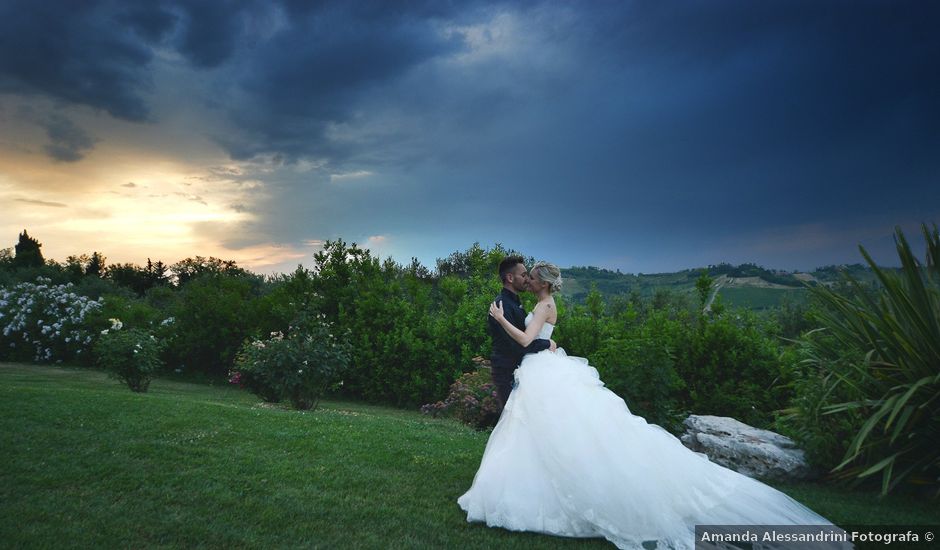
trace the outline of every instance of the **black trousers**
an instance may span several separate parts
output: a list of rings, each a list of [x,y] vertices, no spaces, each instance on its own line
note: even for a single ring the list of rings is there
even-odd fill
[[[500,401],[500,411],[506,404],[513,387],[514,377],[515,365],[509,366],[501,366],[493,365],[491,368],[491,374],[492,380],[496,388],[497,395]]]

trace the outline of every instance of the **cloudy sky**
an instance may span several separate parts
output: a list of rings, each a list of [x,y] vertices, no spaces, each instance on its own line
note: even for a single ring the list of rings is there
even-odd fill
[[[921,222],[940,222],[940,2],[922,1],[664,1],[400,2],[3,0],[0,14],[0,248],[12,246],[22,228],[38,238],[48,259],[101,250],[111,262],[213,255],[268,274],[310,264],[323,240],[342,237],[405,263],[414,255],[426,265],[470,245],[499,243],[562,266],[590,265],[643,273],[670,271],[725,261],[794,270],[861,261],[859,243],[885,264],[896,264],[892,236],[895,225],[914,238]]]

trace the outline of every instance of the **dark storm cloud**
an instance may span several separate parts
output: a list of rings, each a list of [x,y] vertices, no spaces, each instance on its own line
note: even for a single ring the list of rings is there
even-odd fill
[[[110,18],[121,27],[129,29],[140,36],[146,43],[161,43],[173,30],[178,22],[179,15],[173,11],[172,6],[153,2],[144,2],[139,5],[134,5],[130,3],[125,3]]]
[[[150,119],[150,109],[146,97],[152,90],[151,64],[156,46],[177,49],[193,66],[210,69],[231,57],[237,41],[244,37],[243,26],[252,6],[264,3],[234,2],[106,2],[61,0],[40,2],[14,1],[0,3],[0,91],[26,95],[41,94],[69,104],[83,105],[103,110],[117,118],[138,122]]]
[[[503,241],[505,221],[489,206],[508,189],[519,202],[519,214],[563,212],[524,242],[577,249],[582,258],[598,257],[624,236],[650,236],[628,256],[654,258],[703,249],[703,241],[775,227],[839,227],[840,238],[849,239],[862,220],[887,219],[904,224],[913,216],[935,215],[940,194],[940,99],[940,3],[919,1],[826,1],[513,2],[175,1],[146,2],[6,2],[0,5],[0,92],[52,97],[59,106],[86,105],[129,121],[153,120],[152,81],[193,91],[180,111],[220,115],[191,131],[214,138],[236,160],[254,159],[255,178],[267,185],[266,203],[238,203],[257,215],[257,232],[297,242],[338,231],[417,233],[414,211],[431,211],[452,222],[454,239]],[[80,157],[93,147],[90,136],[66,120],[46,125],[57,158]],[[369,174],[345,181],[342,174]]]
[[[80,160],[93,149],[96,139],[63,115],[53,115],[43,123],[50,142],[43,147],[46,153],[56,160],[64,162],[74,162]]]
[[[239,105],[232,112],[233,120],[242,131],[238,136],[221,139],[236,158],[249,158],[262,153],[281,153],[292,159],[303,156],[336,159],[351,152],[337,147],[323,135],[328,125],[347,121],[358,104],[383,85],[394,80],[428,59],[453,51],[461,46],[459,41],[441,36],[430,20],[422,18],[422,14],[441,15],[443,10],[420,9],[416,12],[405,11],[391,3],[360,5],[338,2],[324,5],[313,11],[297,12],[289,27],[259,47],[247,61],[240,87],[248,93],[249,105]]]
[[[592,181],[613,208],[638,204],[638,218],[663,218],[663,210],[694,225],[706,222],[715,232],[753,226],[791,216],[814,219],[821,215],[844,216],[860,209],[897,208],[909,203],[911,192],[925,191],[938,174],[934,151],[940,143],[940,43],[935,32],[940,8],[928,3],[709,2],[705,3],[627,3],[579,13],[568,38],[584,61],[583,69],[571,75],[584,81],[578,91],[563,98],[553,111],[541,111],[556,132],[534,132],[529,159],[512,159],[514,174],[540,156],[546,161],[529,178],[561,189],[577,181]],[[568,204],[596,208],[591,194],[576,192]],[[612,211],[595,217],[614,230],[622,217]],[[886,194],[888,183],[900,192]],[[557,139],[560,130],[570,137]]]
[[[239,40],[244,37],[246,20],[251,14],[252,2],[246,1],[221,1],[217,2],[186,2],[177,4],[175,8],[184,13],[184,28],[177,48],[196,66],[202,68],[212,68],[226,61],[234,52]]]
[[[25,95],[42,94],[67,103],[85,105],[106,111],[115,117],[137,121],[147,119],[148,109],[139,92],[150,84],[146,66],[153,54],[134,36],[126,33],[112,20],[108,11],[92,2],[67,1],[55,2],[11,1],[0,3],[0,91]]]

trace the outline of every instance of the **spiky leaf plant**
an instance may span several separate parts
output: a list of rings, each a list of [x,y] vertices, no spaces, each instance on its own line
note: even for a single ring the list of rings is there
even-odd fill
[[[861,253],[877,277],[880,287],[873,293],[851,275],[843,274],[849,292],[837,293],[824,286],[813,287],[812,291],[829,307],[820,312],[820,318],[825,328],[844,345],[862,351],[865,358],[844,370],[833,372],[837,384],[849,384],[865,397],[852,401],[831,404],[823,408],[827,414],[845,414],[861,412],[865,420],[849,446],[842,461],[833,471],[844,478],[866,478],[880,473],[882,495],[887,493],[904,481],[934,486],[936,497],[940,492],[940,264],[940,237],[935,223],[931,232],[925,223],[922,227],[927,247],[924,265],[915,257],[900,228],[895,228],[895,242],[901,265],[899,272],[879,268],[865,249],[859,245]]]

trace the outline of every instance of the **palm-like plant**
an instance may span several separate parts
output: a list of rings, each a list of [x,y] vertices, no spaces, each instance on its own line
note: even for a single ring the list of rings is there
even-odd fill
[[[865,478],[881,472],[883,495],[905,480],[915,483],[940,485],[940,263],[940,237],[935,223],[931,232],[924,223],[922,227],[927,246],[925,266],[915,258],[900,228],[896,227],[895,242],[902,267],[899,272],[885,270],[878,267],[863,247],[858,248],[880,282],[880,288],[873,294],[852,276],[842,274],[850,290],[842,295],[823,286],[811,289],[828,307],[819,314],[824,327],[843,344],[865,352],[865,360],[852,366],[845,372],[833,372],[838,383],[849,384],[865,398],[830,405],[824,408],[827,415],[860,412],[866,419],[848,448],[842,462],[832,470],[839,478]]]

